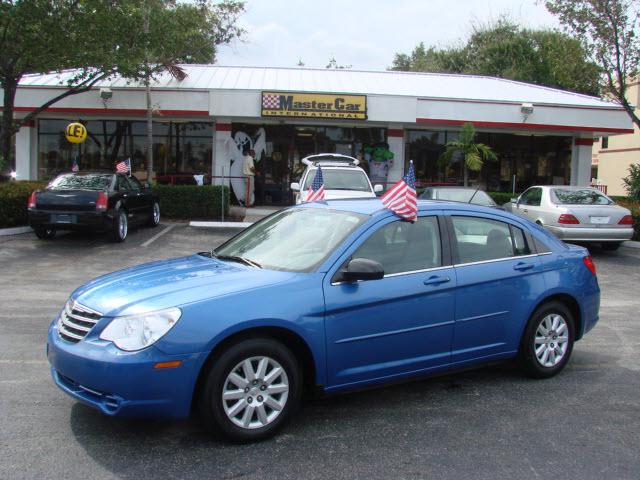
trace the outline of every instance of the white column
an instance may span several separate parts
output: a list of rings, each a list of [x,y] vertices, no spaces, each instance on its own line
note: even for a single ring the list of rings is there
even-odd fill
[[[393,164],[389,169],[387,181],[391,184],[401,179],[404,173],[404,168],[405,154],[404,150],[405,146],[404,137],[404,131],[401,125],[390,125],[388,129],[387,134],[389,149],[394,155]]]
[[[15,136],[16,173],[16,180],[32,180],[36,178],[32,176],[32,170],[31,165],[33,156],[34,161],[37,161],[35,152],[33,148],[32,135],[35,129],[30,126],[22,126]]]
[[[212,166],[212,175],[219,177],[223,175],[229,176],[230,172],[230,159],[228,153],[228,146],[227,142],[231,140],[231,121],[225,121],[217,120],[214,127],[214,134]],[[222,184],[222,178],[214,178],[212,183],[217,185]],[[224,181],[224,185],[229,185],[229,181],[228,179]]]
[[[593,138],[574,138],[572,149],[570,185],[585,186],[590,185],[591,179],[591,172],[592,152]]]

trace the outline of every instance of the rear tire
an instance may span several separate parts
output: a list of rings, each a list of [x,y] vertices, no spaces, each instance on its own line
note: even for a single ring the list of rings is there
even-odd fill
[[[288,422],[299,405],[302,391],[302,374],[297,360],[290,350],[277,341],[267,338],[256,338],[245,340],[231,346],[220,354],[204,373],[204,386],[201,391],[198,404],[202,420],[207,428],[235,442],[253,442],[271,437]]]
[[[160,222],[160,206],[158,202],[154,200],[151,213],[148,224],[150,227],[155,228]]]
[[[526,327],[521,342],[519,356],[519,363],[526,374],[535,378],[547,378],[555,375],[563,369],[569,360],[572,352],[575,335],[575,322],[571,313],[565,305],[557,301],[552,301],[542,305],[532,314]]]
[[[55,237],[56,233],[55,229],[51,228],[41,227],[34,227],[34,231],[37,237],[42,240],[46,240],[51,239]]]
[[[128,223],[127,212],[121,208],[116,211],[114,220],[114,224],[112,234],[112,241],[119,243],[125,241],[128,234]]]
[[[621,245],[621,242],[603,242],[601,245],[602,249],[608,251],[615,251],[619,249]]]

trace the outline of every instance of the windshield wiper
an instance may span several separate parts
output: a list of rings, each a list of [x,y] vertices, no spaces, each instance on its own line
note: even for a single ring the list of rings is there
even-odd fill
[[[222,260],[228,260],[237,262],[242,263],[246,265],[251,266],[258,268],[262,268],[262,266],[258,263],[245,257],[229,255],[219,255],[212,251],[211,254],[212,257]]]

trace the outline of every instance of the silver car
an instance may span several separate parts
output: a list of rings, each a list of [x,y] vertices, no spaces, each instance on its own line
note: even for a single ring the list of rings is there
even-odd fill
[[[570,186],[533,186],[503,206],[504,209],[538,223],[564,241],[591,242],[600,243],[604,249],[616,250],[623,241],[631,239],[633,235],[633,224],[630,210],[617,205],[614,201],[595,188]]]

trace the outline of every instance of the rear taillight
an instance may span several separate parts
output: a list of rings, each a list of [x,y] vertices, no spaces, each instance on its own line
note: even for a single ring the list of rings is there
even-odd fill
[[[625,215],[618,223],[621,225],[633,225],[633,219],[631,215]]]
[[[560,224],[578,224],[580,223],[578,219],[573,215],[569,214],[561,214],[558,220],[559,225]]]
[[[28,199],[28,209],[35,209],[36,207],[36,193],[34,190],[30,195]]]
[[[96,203],[96,210],[99,211],[106,211],[108,206],[108,200],[107,196],[104,192],[100,192],[99,191],[98,196]]]
[[[596,275],[596,267],[591,256],[589,255],[582,258],[585,265],[594,276]]]

